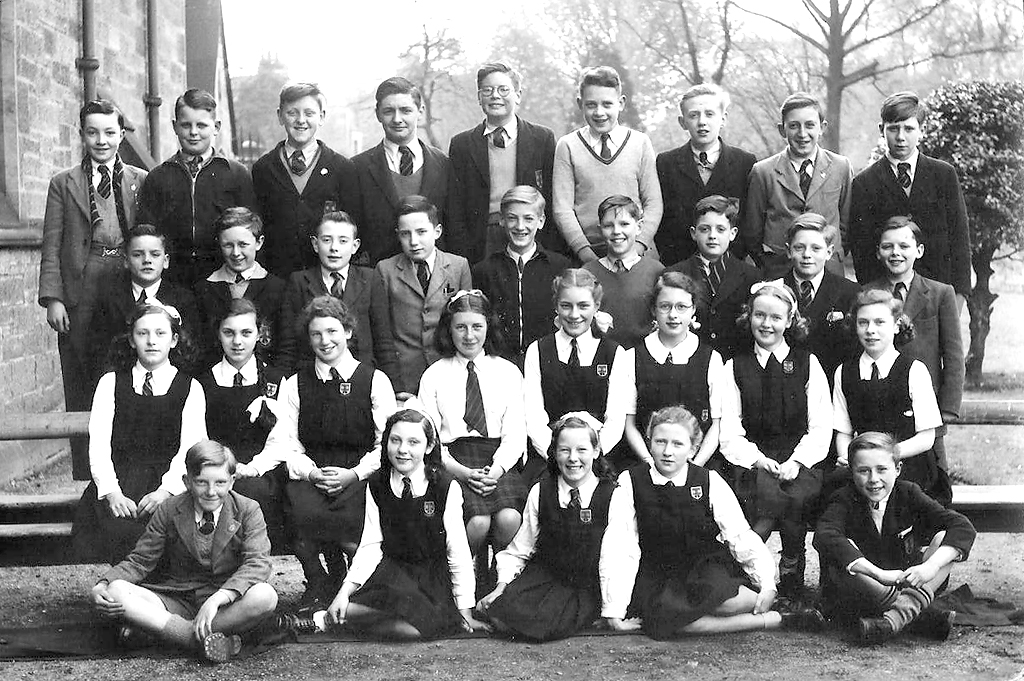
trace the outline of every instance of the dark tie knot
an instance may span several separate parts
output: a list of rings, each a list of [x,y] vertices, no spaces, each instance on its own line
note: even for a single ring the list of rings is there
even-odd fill
[[[571,488],[570,491],[570,495],[569,508],[576,509],[581,509],[581,499],[579,490],[576,488]]]
[[[143,396],[153,396],[154,394],[152,383],[153,373],[152,371],[147,371],[145,375],[143,386]]]
[[[493,143],[495,147],[500,148],[506,148],[506,138],[505,140],[506,132],[504,127],[498,127],[493,131],[492,136]]]
[[[402,145],[399,149],[400,158],[399,171],[402,176],[410,176],[413,174],[414,158],[412,151],[408,146]]]
[[[302,150],[295,150],[291,155],[289,164],[291,172],[296,175],[300,175],[306,172],[307,166]]]
[[[666,356],[665,363],[666,364],[670,365],[674,363],[673,360],[673,356],[671,352],[668,352]]]
[[[233,381],[233,387],[243,387],[243,376],[240,371],[235,374]]]
[[[340,373],[336,368],[332,367],[330,370],[330,380],[335,381],[340,383],[342,379]]]
[[[193,178],[199,173],[201,165],[202,160],[200,156],[192,156],[188,161],[188,169]]]
[[[403,476],[402,481],[402,499],[408,499],[412,498],[411,480],[408,476]]]
[[[668,488],[673,488],[676,486],[675,484],[672,480],[668,480],[665,484],[664,486]]]
[[[213,511],[204,511],[202,514],[202,519],[198,529],[201,534],[208,535],[212,533],[215,529]]]
[[[600,137],[601,145],[600,154],[601,158],[606,160],[611,158],[611,152],[609,144],[610,138],[609,133],[602,133]]]

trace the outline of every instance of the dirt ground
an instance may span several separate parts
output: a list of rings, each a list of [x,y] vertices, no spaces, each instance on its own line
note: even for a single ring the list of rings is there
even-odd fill
[[[880,647],[860,648],[846,632],[830,631],[819,634],[764,632],[660,642],[641,636],[586,636],[545,644],[524,644],[491,639],[456,640],[414,644],[326,643],[289,644],[213,669],[188,656],[155,654],[123,659],[18,660],[0,663],[0,677],[5,681],[28,679],[135,679],[188,681],[192,679],[348,679],[402,681],[417,679],[485,680],[490,681],[553,679],[580,681],[591,679],[807,679],[1024,680],[1024,626],[1008,627],[956,627],[950,640],[944,644],[908,637]],[[25,626],[88,619],[85,595],[103,566],[0,569],[0,627]],[[980,534],[970,559],[955,569],[951,586],[968,583],[976,594],[1024,605],[1024,534]],[[301,594],[301,572],[293,558],[276,556],[273,580],[286,607]],[[816,553],[808,551],[808,584],[817,583]],[[778,550],[777,537],[769,545]]]

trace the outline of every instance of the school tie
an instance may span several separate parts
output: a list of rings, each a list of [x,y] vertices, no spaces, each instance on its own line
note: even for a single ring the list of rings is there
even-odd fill
[[[671,352],[670,352],[666,354],[665,364],[668,365],[673,365],[673,357]]]
[[[402,481],[403,489],[402,487],[401,499],[404,501],[413,499],[413,496],[411,486],[411,480],[408,476],[403,476]]]
[[[426,295],[429,287],[430,273],[427,264],[424,262],[416,262],[416,275],[424,295]]]
[[[910,175],[910,163],[897,163],[897,182],[905,191],[909,190],[912,181]]]
[[[579,368],[580,364],[578,350],[578,344],[577,339],[573,338],[571,341],[571,351],[568,360],[568,367],[573,368]]]
[[[99,165],[100,178],[98,188],[98,192],[102,198],[106,199],[110,197],[111,191],[111,177],[109,168],[105,165]]]
[[[497,127],[492,134],[492,139],[494,147],[502,149],[506,148],[506,142],[505,138],[506,132],[504,127]]]
[[[579,489],[573,488],[570,491],[570,500],[568,504],[568,509],[578,512],[582,507]]]
[[[466,398],[464,421],[470,430],[474,430],[483,437],[487,437],[487,428],[482,394],[474,362],[469,360],[467,367]]]
[[[233,379],[233,387],[243,387],[243,378],[242,374],[239,370],[235,375]]]
[[[201,534],[206,535],[210,535],[215,529],[213,511],[204,511],[202,515],[202,519],[198,529]]]
[[[800,287],[799,285],[800,293],[799,308],[802,310],[807,308],[811,303],[813,299],[813,287],[810,281],[800,281]]]
[[[893,297],[901,301],[905,301],[907,286],[902,282],[898,282],[895,286],[893,292]]]
[[[707,153],[705,151],[701,151],[698,156],[698,162],[701,167],[707,170],[710,170],[714,167],[710,165]]]
[[[153,373],[152,371],[146,371],[145,377],[142,389],[142,394],[148,397],[152,397],[154,394],[152,383]]]
[[[664,485],[664,487],[669,488],[673,488],[676,486],[674,482],[672,480],[668,480]]]
[[[331,286],[330,293],[333,297],[340,299],[344,296],[344,277],[338,272],[332,272],[331,275],[333,282]]]
[[[413,173],[413,169],[414,159],[413,154],[408,146],[403,145],[399,147],[400,158],[399,171],[402,176],[411,176]]]
[[[880,379],[880,373],[876,362],[872,362],[872,366],[870,380],[873,382],[878,382]]]
[[[235,276],[234,284],[239,284],[244,282],[245,280],[244,276],[240,273],[236,273],[236,278]]]
[[[336,383],[340,384],[342,382],[342,378],[339,371],[335,368],[333,366],[330,370],[330,381]]]
[[[717,291],[721,284],[722,274],[721,272],[722,266],[720,262],[709,263],[705,272],[711,296],[713,298],[717,295]]]
[[[617,273],[622,273],[626,272],[626,269],[622,260],[623,259],[616,259],[614,262],[614,271]]]
[[[811,184],[812,161],[809,159],[805,159],[801,164],[799,172],[800,177],[799,182],[800,188],[805,199],[806,198]]]
[[[201,165],[201,157],[197,156],[193,156],[188,160],[187,165],[188,170],[190,174],[193,179],[198,175]]]
[[[306,171],[307,167],[302,150],[295,150],[291,156],[289,164],[290,170],[294,175],[301,175]]]
[[[148,297],[145,289],[142,289],[136,302],[137,305],[143,304],[146,302]]]
[[[606,133],[602,133],[600,137],[601,145],[600,156],[603,160],[607,160],[611,159],[611,153],[609,145],[610,134]]]

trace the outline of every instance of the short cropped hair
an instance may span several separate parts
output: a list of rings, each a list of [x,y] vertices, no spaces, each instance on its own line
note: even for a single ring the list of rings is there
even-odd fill
[[[130,245],[130,243],[133,239],[145,237],[154,237],[160,240],[165,251],[168,252],[169,246],[167,236],[157,226],[147,223],[140,223],[133,226],[128,232],[126,245]]]
[[[385,80],[377,87],[375,94],[375,108],[379,109],[381,103],[386,97],[397,94],[408,94],[412,97],[417,107],[422,106],[422,95],[420,89],[413,83],[409,80],[403,77],[396,76]]]
[[[679,106],[681,112],[685,113],[685,104],[687,100],[706,95],[712,95],[718,97],[720,102],[720,107],[723,112],[727,110],[731,102],[729,94],[722,88],[716,84],[712,83],[701,83],[692,86],[683,93]]]
[[[439,224],[439,215],[437,207],[427,198],[416,194],[407,196],[400,201],[396,209],[396,226],[400,217],[411,214],[418,213],[425,213],[433,226]]]
[[[279,97],[279,108],[284,109],[286,105],[308,96],[315,98],[321,110],[325,109],[325,98],[317,83],[299,82],[291,82],[282,87]]]
[[[200,475],[203,468],[211,466],[216,467],[227,465],[229,474],[233,475],[236,470],[237,462],[235,456],[230,448],[214,440],[207,439],[198,441],[187,450],[185,458],[185,466],[187,473],[190,477],[196,477]]]
[[[197,88],[192,88],[187,90],[180,96],[176,100],[174,110],[175,118],[179,117],[183,108],[187,107],[198,110],[205,110],[215,115],[217,108],[217,102],[212,94],[204,90]]]
[[[730,225],[735,227],[738,218],[739,206],[739,199],[732,197],[728,198],[720,195],[711,195],[701,199],[696,203],[694,213],[694,223],[696,224],[698,218],[706,213],[713,212],[725,216],[728,220]]]
[[[84,130],[86,117],[92,114],[101,114],[105,115],[116,114],[119,127],[123,130],[125,127],[125,120],[123,112],[115,105],[111,101],[103,99],[91,100],[81,107],[80,112],[80,127]]]
[[[911,232],[917,244],[923,244],[923,234],[919,225],[907,216],[892,216],[876,229],[875,240],[876,247],[881,243],[881,239],[885,232],[903,228],[908,228]]]
[[[229,229],[237,227],[246,227],[257,239],[263,235],[263,222],[259,215],[245,206],[226,208],[217,219],[214,224],[215,234],[219,237],[221,233]]]
[[[640,205],[634,200],[628,196],[616,194],[608,197],[601,202],[598,207],[598,217],[600,222],[609,211],[615,211],[624,210],[637,221],[641,220],[643,216],[643,211]]]
[[[508,190],[502,197],[500,204],[500,209],[502,214],[508,206],[514,204],[524,204],[529,206],[539,215],[543,215],[546,207],[546,201],[543,195],[534,187],[526,185],[518,185]]]
[[[915,118],[922,124],[927,114],[927,108],[920,100],[917,94],[911,91],[903,91],[892,94],[883,100],[880,110],[880,119],[883,124],[898,122],[911,118]]]
[[[622,88],[621,79],[618,72],[613,68],[609,66],[599,66],[586,69],[582,75],[579,84],[579,93],[582,98],[585,88],[589,86],[607,87],[614,88],[620,96],[622,93]]]
[[[895,322],[895,330],[893,343],[896,348],[900,348],[914,339],[916,335],[912,320],[903,311],[903,301],[893,296],[891,292],[885,289],[864,289],[857,294],[851,306],[849,314],[849,321],[853,328],[856,329],[857,315],[861,308],[876,304],[885,305],[891,313]]]
[[[477,88],[480,88],[484,80],[492,73],[504,73],[511,79],[514,90],[518,92],[521,88],[522,81],[522,77],[520,73],[504,62],[497,61],[484,64],[478,69],[476,77]]]
[[[303,308],[299,317],[299,328],[305,330],[308,334],[308,327],[315,318],[334,318],[341,322],[344,329],[351,332],[356,329],[356,319],[350,312],[346,304],[339,299],[329,295],[316,296]]]
[[[787,230],[786,235],[786,244],[791,243],[799,231],[815,231],[821,233],[827,245],[832,246],[838,235],[838,230],[836,226],[828,222],[825,217],[817,213],[807,212],[798,216]]]
[[[686,408],[682,405],[670,405],[662,408],[652,413],[646,428],[646,435],[649,443],[656,427],[661,425],[670,424],[679,425],[685,428],[689,433],[692,447],[697,450],[703,440],[704,435],[697,418]]]
[[[880,450],[888,453],[896,465],[901,462],[898,442],[891,434],[874,431],[868,431],[855,437],[848,446],[848,464],[853,468],[855,456],[861,452],[865,451]]]
[[[321,227],[328,222],[344,223],[352,226],[353,234],[353,238],[358,238],[358,227],[353,218],[347,212],[339,210],[325,211],[320,221],[316,225],[312,233],[313,236],[319,236]]]
[[[818,114],[820,121],[824,121],[825,117],[823,109],[818,99],[805,92],[797,92],[788,96],[784,101],[780,110],[781,115],[780,120],[784,124],[788,113],[794,110],[802,108],[813,108]]]

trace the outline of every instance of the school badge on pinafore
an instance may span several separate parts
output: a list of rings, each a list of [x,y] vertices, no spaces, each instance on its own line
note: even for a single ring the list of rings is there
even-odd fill
[[[708,409],[703,409],[701,413],[701,419],[699,419],[703,422],[707,422],[710,418],[710,414]]]
[[[580,508],[580,521],[584,524],[590,524],[592,521],[592,510],[588,508],[584,509]]]
[[[693,500],[698,501],[702,499],[703,495],[703,490],[701,486],[690,486],[690,493]]]
[[[608,373],[608,364],[598,364],[595,368],[596,373],[598,377],[603,378],[607,377]]]
[[[787,358],[783,361],[782,366],[783,373],[787,375],[793,375],[795,368],[794,363],[792,359]]]
[[[266,398],[271,399],[276,399],[278,392],[279,387],[278,383],[268,381],[265,385],[263,393]]]
[[[339,384],[339,394],[343,396],[348,396],[351,392],[351,382],[343,382]]]
[[[428,500],[423,502],[423,510],[424,516],[428,518],[432,518],[435,514],[436,510],[435,501]]]

